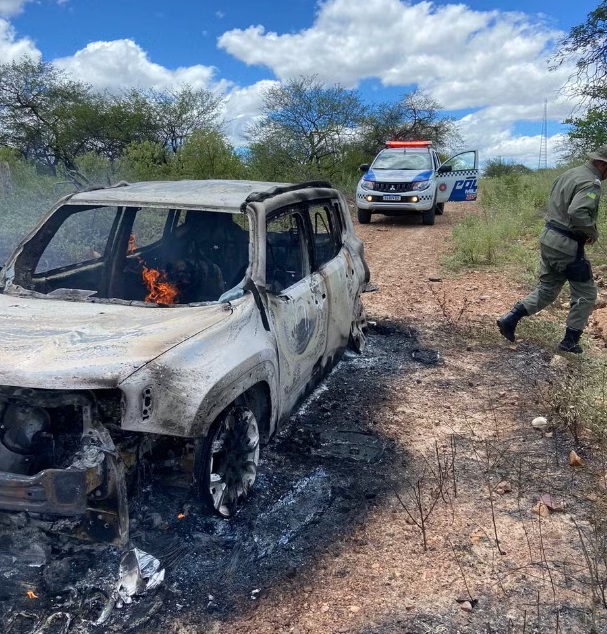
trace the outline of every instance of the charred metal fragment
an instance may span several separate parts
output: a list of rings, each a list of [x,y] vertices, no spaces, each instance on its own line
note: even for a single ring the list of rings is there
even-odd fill
[[[116,543],[124,543],[128,537],[128,514],[125,479],[121,460],[108,430],[100,423],[96,396],[91,392],[37,390],[1,386],[0,391],[0,510],[13,511],[68,517],[82,516],[83,520],[77,530],[77,534]]]

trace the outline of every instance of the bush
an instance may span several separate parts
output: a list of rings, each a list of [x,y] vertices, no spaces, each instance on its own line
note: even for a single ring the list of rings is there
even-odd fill
[[[30,231],[42,216],[59,197],[74,190],[73,185],[58,178],[39,174],[35,166],[31,163],[18,158],[13,152],[3,148],[0,152],[0,161],[3,165],[5,175],[0,192],[0,220],[2,224],[2,230],[0,234],[0,267],[22,238]]]
[[[561,170],[543,170],[538,172],[522,173],[512,171],[499,176],[481,179],[479,191],[480,212],[474,215],[468,216],[453,229],[453,252],[448,263],[455,267],[474,266],[481,264],[491,265],[505,261],[521,261],[521,246],[532,242],[535,248],[536,240],[543,224],[544,209],[553,182]],[[533,266],[527,258],[523,258],[528,266]]]
[[[496,157],[498,158],[488,160],[483,171],[483,176],[488,178],[499,177],[509,174],[528,174],[533,171],[525,165],[502,159],[501,157]]]

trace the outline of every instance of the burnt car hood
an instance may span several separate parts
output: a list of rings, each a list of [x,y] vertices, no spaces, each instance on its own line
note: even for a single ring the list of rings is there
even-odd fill
[[[115,387],[134,372],[173,347],[227,318],[229,314],[222,305],[171,308],[145,307],[18,297],[0,294],[0,385],[52,389],[86,389]]]

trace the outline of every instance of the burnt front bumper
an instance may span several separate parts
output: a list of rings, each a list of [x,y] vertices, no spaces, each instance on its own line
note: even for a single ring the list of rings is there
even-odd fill
[[[62,516],[74,516],[83,515],[87,509],[87,471],[79,469],[48,469],[31,476],[0,472],[0,511],[25,511],[31,513],[50,514]]]

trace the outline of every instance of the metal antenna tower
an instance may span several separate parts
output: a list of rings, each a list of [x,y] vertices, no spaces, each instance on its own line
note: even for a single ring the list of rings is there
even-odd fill
[[[539,158],[538,165],[538,169],[547,169],[547,98],[544,101],[544,108],[540,144]]]

